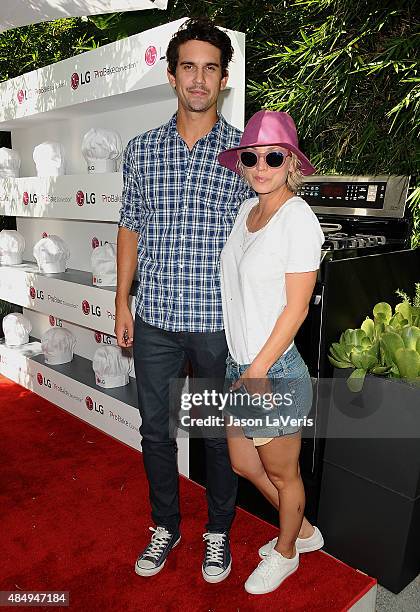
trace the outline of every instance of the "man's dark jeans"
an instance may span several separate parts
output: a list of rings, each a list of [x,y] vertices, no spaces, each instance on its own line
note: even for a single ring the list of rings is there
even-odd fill
[[[140,413],[142,418],[141,427],[143,459],[149,483],[149,492],[152,511],[152,518],[156,525],[165,526],[171,533],[178,533],[180,523],[178,474],[176,441],[169,436],[169,408],[170,380],[179,378],[183,371],[186,359],[190,360],[195,377],[224,380],[226,364],[227,348],[224,331],[210,333],[170,332],[148,325],[136,315],[134,335],[134,357]],[[226,440],[222,438],[204,438],[206,461],[208,517],[207,531],[220,533],[228,531],[233,520],[237,489],[237,478],[231,467]]]

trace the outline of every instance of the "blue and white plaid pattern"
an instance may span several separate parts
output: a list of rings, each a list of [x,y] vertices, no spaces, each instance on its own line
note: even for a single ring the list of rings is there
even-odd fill
[[[178,134],[175,114],[168,123],[131,139],[125,150],[123,168],[124,184],[119,226],[138,232],[138,258],[139,288],[136,298],[136,311],[146,323],[170,331],[209,332],[223,330],[223,323],[219,269],[220,253],[232,228],[241,202],[254,194],[237,174],[221,166],[216,159],[220,151],[239,145],[241,132],[227,123],[221,116],[209,134],[198,141],[191,151]]]

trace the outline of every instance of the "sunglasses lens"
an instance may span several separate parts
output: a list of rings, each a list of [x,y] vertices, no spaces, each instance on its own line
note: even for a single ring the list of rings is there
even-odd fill
[[[240,159],[243,166],[250,168],[254,167],[257,163],[258,158],[256,157],[258,156],[254,153],[249,151],[245,151],[240,154]]]
[[[273,151],[269,153],[268,153],[266,157],[266,162],[269,167],[276,168],[280,168],[283,163],[285,158],[284,154],[279,151]]]

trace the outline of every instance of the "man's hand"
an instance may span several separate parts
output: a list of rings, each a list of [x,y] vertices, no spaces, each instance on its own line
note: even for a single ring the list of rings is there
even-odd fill
[[[117,340],[117,344],[122,348],[127,348],[133,346],[134,326],[133,316],[127,304],[116,305],[115,318],[115,324],[114,329]]]

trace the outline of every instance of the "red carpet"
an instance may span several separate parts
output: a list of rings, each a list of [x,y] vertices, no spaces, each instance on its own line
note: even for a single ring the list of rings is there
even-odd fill
[[[206,520],[205,496],[202,488],[184,478],[180,481],[183,517],[181,542],[171,555],[163,571],[153,578],[140,578],[134,572],[133,566],[137,554],[148,538],[150,521],[146,482],[141,455],[20,386],[0,376],[1,435],[0,466],[1,529],[0,590],[65,590],[70,592],[70,609],[80,611],[183,611],[212,612],[264,610],[314,612],[347,610],[356,597],[374,584],[373,580],[319,552],[302,555],[300,569],[274,593],[262,596],[249,596],[243,589],[243,583],[258,561],[257,548],[276,533],[273,527],[238,509],[231,537],[234,564],[230,577],[218,586],[205,583],[201,577],[202,534]]]

